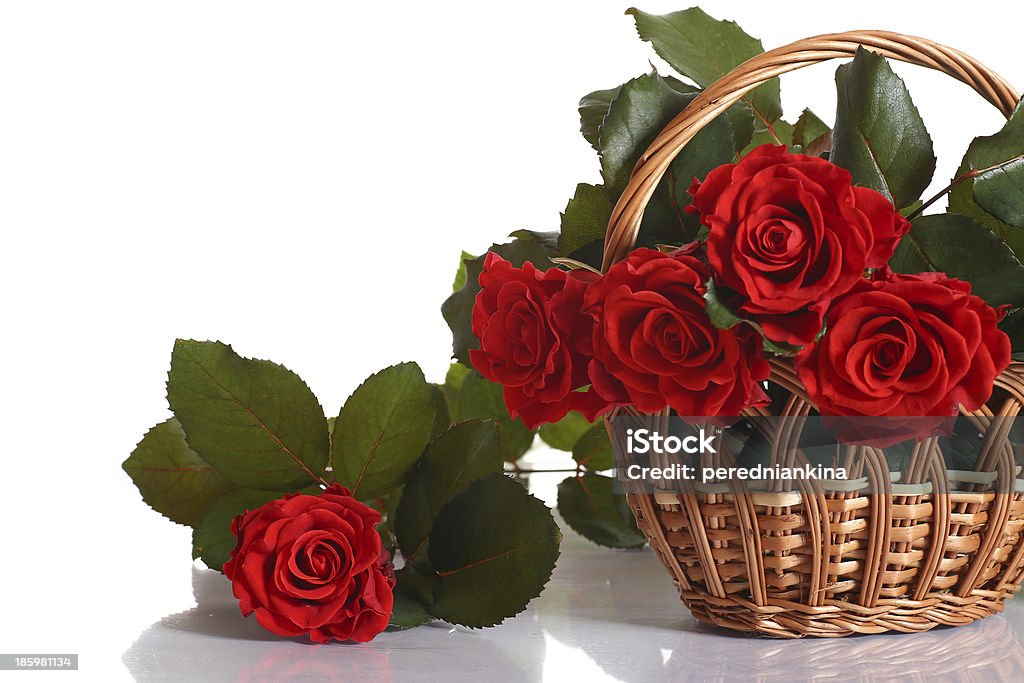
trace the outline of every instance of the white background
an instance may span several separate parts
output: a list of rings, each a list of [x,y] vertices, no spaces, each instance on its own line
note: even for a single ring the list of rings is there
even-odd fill
[[[149,426],[168,417],[163,389],[173,339],[183,337],[229,341],[243,355],[273,359],[302,374],[332,416],[363,377],[395,361],[416,360],[434,381],[444,376],[451,340],[437,309],[447,294],[461,248],[477,254],[515,228],[553,229],[577,182],[599,182],[597,158],[578,131],[577,102],[586,92],[615,85],[648,70],[654,52],[637,38],[623,2],[564,1],[500,3],[194,2],[25,2],[0,3],[0,284],[3,306],[0,340],[0,651],[80,652],[92,678],[127,676],[119,656],[151,621],[191,605],[188,569],[189,533],[146,508],[119,465]],[[883,28],[927,36],[975,55],[1015,83],[1024,84],[1017,11],[1003,2],[785,2],[768,7],[764,2],[704,2],[713,17],[733,18],[770,48],[807,35],[854,28]],[[942,182],[954,171],[971,136],[995,131],[1000,117],[963,85],[911,67],[902,70],[936,140]],[[832,120],[834,64],[790,75],[783,82],[784,107],[791,121],[805,105]],[[686,3],[650,1],[641,6],[652,13],[683,9]]]

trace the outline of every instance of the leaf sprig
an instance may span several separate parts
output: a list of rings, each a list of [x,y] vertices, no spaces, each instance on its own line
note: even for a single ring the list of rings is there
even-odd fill
[[[124,465],[147,503],[173,521],[193,527],[193,554],[215,570],[223,566],[236,543],[230,527],[233,517],[289,493],[318,494],[326,484],[339,483],[385,516],[380,529],[387,545],[401,549],[407,565],[397,573],[395,626],[407,627],[436,618],[468,626],[489,626],[521,611],[544,588],[557,558],[560,534],[549,510],[520,484],[503,475],[503,456],[509,448],[526,450],[506,412],[497,410],[492,388],[480,378],[453,372],[444,388],[428,384],[416,363],[404,363],[376,372],[354,391],[334,420],[329,421],[313,394],[297,375],[280,365],[241,357],[223,342],[176,341],[168,381],[168,399],[175,416],[149,430]],[[463,577],[460,563],[469,556],[480,559]],[[446,393],[453,397],[452,406],[464,417],[451,421]],[[481,533],[481,529],[501,529],[500,535]],[[436,425],[442,411],[444,426]]]

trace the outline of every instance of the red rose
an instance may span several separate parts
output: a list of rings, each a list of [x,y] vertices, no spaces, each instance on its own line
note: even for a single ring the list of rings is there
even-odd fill
[[[852,187],[850,172],[817,157],[786,153],[786,148],[764,145],[754,149],[740,163],[724,165],[710,172],[704,182],[695,181],[690,191],[694,201],[686,210],[700,213],[702,223],[710,228],[707,243],[708,258],[717,284],[735,293],[729,301],[741,316],[758,321],[770,339],[800,345],[810,343],[820,331],[830,300],[850,289],[862,277],[866,268],[881,267],[887,262],[909,225],[886,198],[871,189]]]
[[[760,353],[760,339],[745,325],[723,331],[712,324],[705,309],[705,283],[711,275],[706,265],[695,257],[681,253],[665,254],[649,249],[638,249],[612,267],[586,294],[585,309],[596,321],[593,334],[594,359],[589,366],[591,380],[598,392],[617,404],[631,403],[644,412],[656,412],[667,405],[683,416],[735,416],[744,408],[767,400],[759,382],[769,375],[769,365]]]
[[[567,272],[556,268],[540,271],[528,262],[518,269],[495,253],[488,253],[479,281],[481,286],[472,313],[472,328],[480,343],[480,349],[469,350],[472,364],[485,378],[504,385],[504,399],[510,415],[521,418],[531,429],[542,423],[559,421],[571,410],[580,411],[591,421],[609,405],[593,391],[576,391],[589,384],[587,376],[592,320],[581,313],[584,293],[598,275],[584,271]]]
[[[997,325],[1002,315],[979,298],[970,294],[970,283],[948,278],[939,272],[914,275],[890,275],[887,280],[860,281],[852,291],[834,301],[828,312],[826,331],[821,340],[798,355],[795,363],[800,378],[822,415],[897,416],[952,416],[960,404],[970,411],[979,409],[990,397],[995,379],[1010,363],[1010,341]]]
[[[255,612],[257,621],[269,631],[282,636],[308,635],[313,642],[343,641],[368,642],[387,627],[392,610],[394,578],[389,555],[382,549],[380,536],[374,527],[381,521],[381,514],[351,497],[347,489],[335,484],[319,495],[290,494],[236,517],[231,526],[238,542],[223,570],[231,582],[243,615],[248,616]]]

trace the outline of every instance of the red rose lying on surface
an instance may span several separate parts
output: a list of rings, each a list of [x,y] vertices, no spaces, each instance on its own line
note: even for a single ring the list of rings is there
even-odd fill
[[[899,239],[910,226],[885,197],[868,188],[852,187],[850,172],[817,157],[786,153],[786,148],[764,145],[754,149],[738,163],[723,165],[711,171],[703,182],[695,180],[690,191],[694,202],[685,210],[700,213],[702,223],[710,229],[707,241],[708,258],[717,284],[735,292],[735,301],[727,300],[740,316],[760,323],[769,339],[797,345],[809,344],[820,331],[830,300],[850,289],[863,275],[866,268],[882,267],[892,255]]]
[[[995,379],[1010,363],[1010,344],[1007,335],[996,326],[1002,315],[979,298],[970,294],[970,285],[937,272],[914,275],[890,275],[887,279],[871,282],[862,280],[847,294],[834,301],[828,312],[826,332],[820,341],[796,357],[796,366],[801,380],[823,415],[904,416],[952,416],[960,403],[969,411],[977,410],[989,399]]]
[[[759,382],[768,376],[770,368],[760,352],[760,341],[750,327],[721,330],[712,324],[706,312],[704,294],[710,273],[705,265],[692,255],[666,254],[650,249],[638,249],[610,268],[601,280],[588,289],[584,308],[594,319],[594,358],[590,364],[590,377],[597,392],[617,404],[632,403],[643,411],[655,412],[668,405],[683,416],[735,416],[744,408],[767,400]]]
[[[481,287],[472,312],[472,328],[480,343],[480,348],[469,351],[472,364],[485,378],[504,385],[504,400],[511,416],[521,418],[531,429],[544,422],[557,422],[571,410],[580,411],[591,421],[609,405],[593,391],[576,391],[590,383],[587,374],[593,320],[581,314],[584,292],[597,275],[584,271],[568,272],[555,268],[540,272],[530,262],[519,268],[492,252],[487,256],[479,281]]]
[[[334,484],[320,495],[291,494],[236,517],[231,528],[237,539],[237,544],[223,570],[232,583],[234,594],[245,617],[255,612],[257,621],[269,631],[282,636],[308,635],[314,643],[333,640],[363,642],[371,640],[387,627],[392,610],[394,577],[388,554],[382,550],[380,537],[374,526],[382,520],[379,513],[351,497],[347,489]]]

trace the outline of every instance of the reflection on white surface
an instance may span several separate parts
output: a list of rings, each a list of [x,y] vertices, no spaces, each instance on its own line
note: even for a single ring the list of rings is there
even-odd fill
[[[611,551],[595,548],[568,531],[551,586],[522,614],[497,628],[477,631],[435,624],[402,633],[384,633],[370,644],[314,646],[301,639],[282,639],[263,631],[253,619],[242,619],[226,578],[212,571],[193,569],[196,608],[163,618],[143,632],[122,658],[133,677],[140,681],[224,680],[255,681],[320,680],[328,681],[487,680],[659,680],[756,681],[856,680],[1024,680],[1024,654],[1019,635],[1024,629],[1024,607],[1012,602],[1005,613],[968,626],[915,634],[897,634],[825,640],[778,641],[732,634],[698,624],[683,608],[665,571],[648,551]]]
[[[747,636],[697,623],[681,603],[668,574],[649,550],[619,551],[600,548],[582,539],[559,520],[564,536],[557,566],[548,587],[523,613],[493,629],[472,630],[436,622],[410,631],[381,633],[372,643],[315,645],[302,638],[284,639],[264,631],[253,618],[243,619],[226,578],[212,570],[192,569],[195,608],[165,617],[142,632],[121,659],[136,681],[236,680],[241,682],[301,680],[379,682],[423,680],[500,682],[509,681],[692,681],[782,683],[793,681],[983,680],[1024,681],[1024,603],[1010,602],[1005,613],[967,626],[921,633],[786,641]],[[529,490],[550,504],[556,500],[556,484],[566,475],[530,475]],[[531,454],[549,466],[564,454],[545,451]]]

